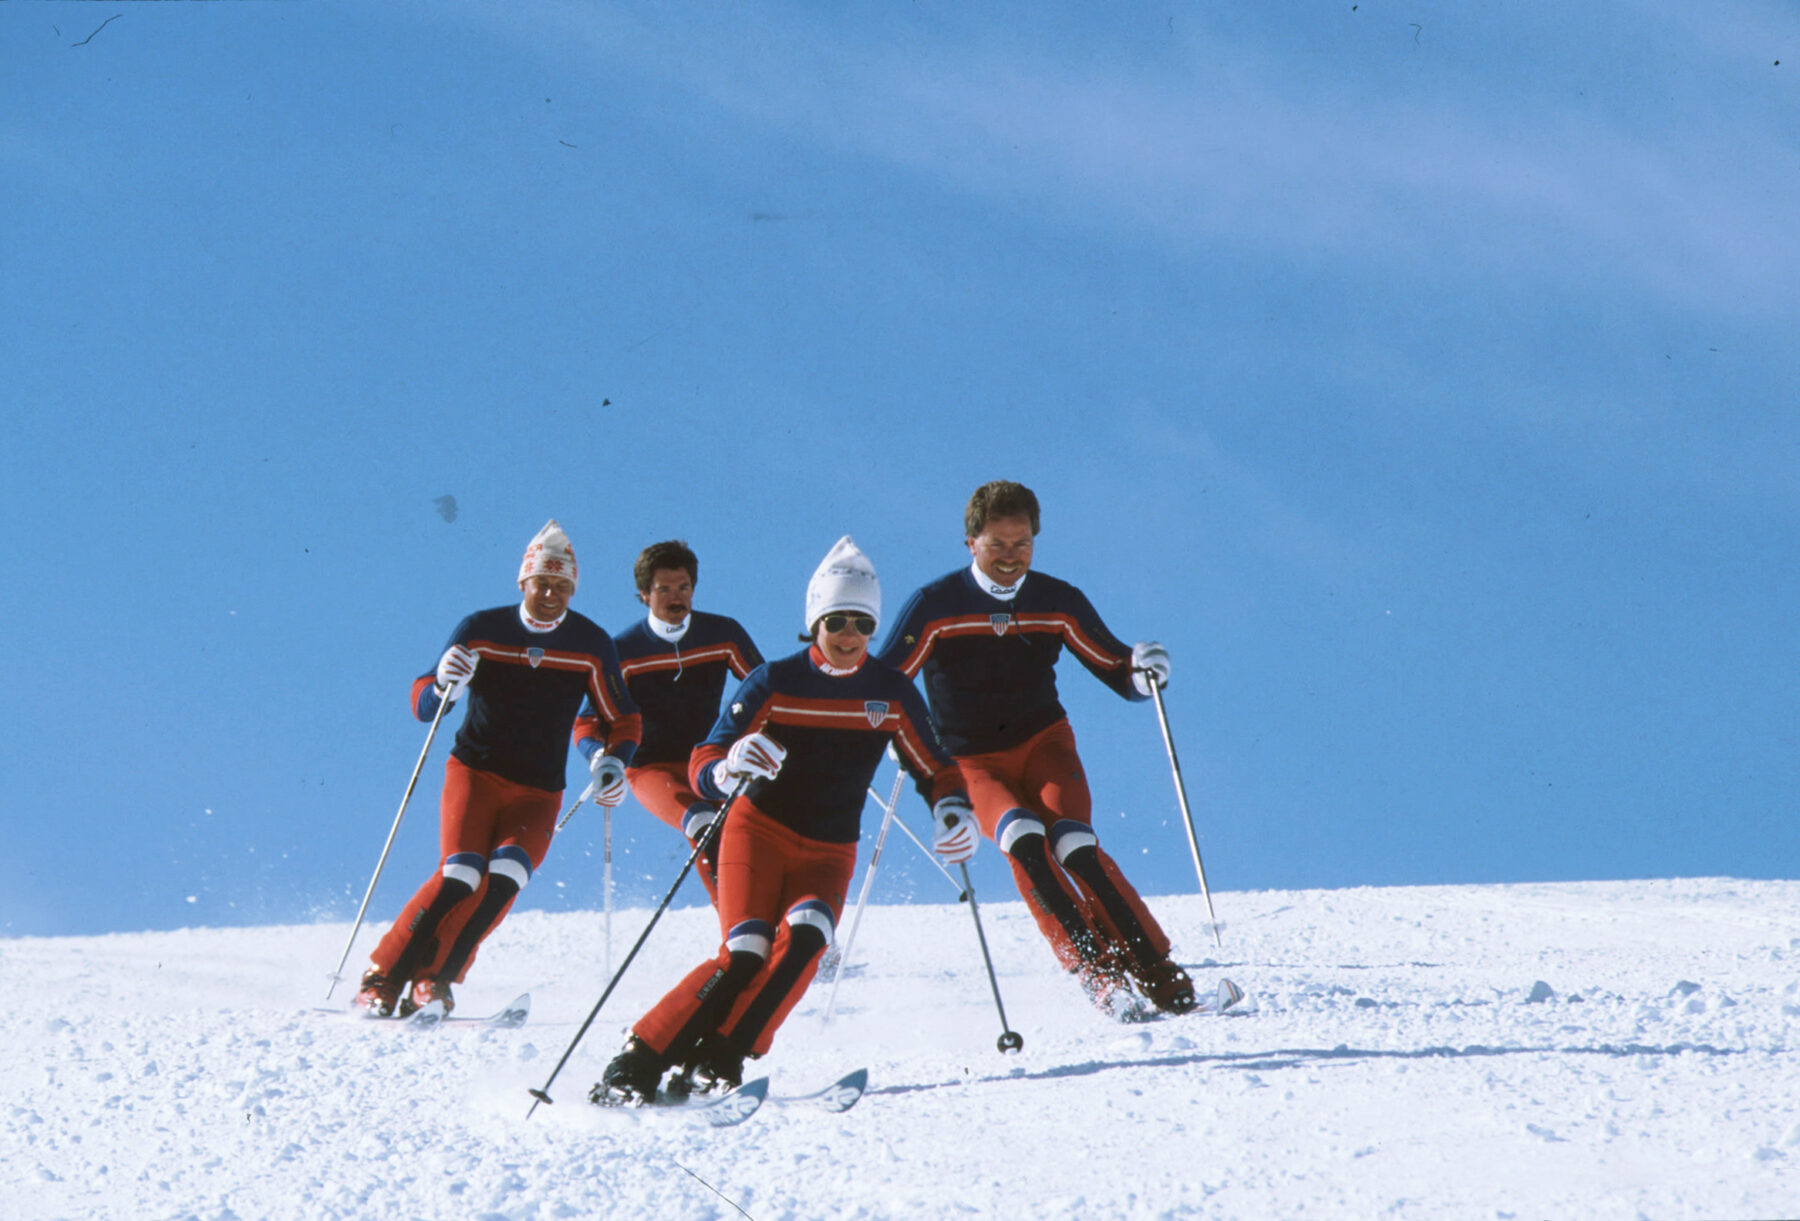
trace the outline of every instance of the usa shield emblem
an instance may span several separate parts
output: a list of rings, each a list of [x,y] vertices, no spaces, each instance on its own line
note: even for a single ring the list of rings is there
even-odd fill
[[[996,635],[1003,635],[1011,622],[1011,616],[1007,613],[995,613],[989,615],[990,625]]]
[[[889,712],[890,704],[885,701],[870,700],[865,702],[865,712],[872,728],[878,728],[886,718]]]
[[[544,657],[544,650],[539,647],[531,647],[526,650],[527,662],[533,669],[538,668]]]

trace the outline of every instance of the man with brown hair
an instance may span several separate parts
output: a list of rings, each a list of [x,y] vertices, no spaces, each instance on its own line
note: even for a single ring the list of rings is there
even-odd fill
[[[642,736],[625,777],[635,798],[653,815],[697,844],[717,814],[716,804],[697,794],[687,780],[690,751],[709,733],[719,714],[727,673],[741,680],[764,660],[746,631],[734,618],[692,609],[699,562],[683,540],[668,540],[645,547],[634,564],[635,586],[648,614],[614,636],[626,686],[642,717]],[[577,747],[590,755],[597,753],[597,742],[585,717],[576,727]],[[697,867],[708,894],[717,900],[714,861],[705,857]]]
[[[1065,646],[1094,675],[1127,700],[1148,700],[1151,682],[1167,684],[1168,654],[1158,643],[1125,646],[1107,629],[1084,594],[1073,585],[1031,569],[1041,515],[1035,494],[1017,482],[993,481],[976,489],[965,511],[965,536],[973,562],[922,587],[905,604],[877,657],[922,681],[932,715],[944,742],[961,767],[981,830],[1006,854],[1029,909],[1065,969],[1077,974],[1094,1004],[1123,1021],[1143,1015],[1132,984],[1158,1009],[1181,1014],[1197,1006],[1192,981],[1170,957],[1169,939],[1093,832],[1088,784],[1056,686],[1055,665]]]

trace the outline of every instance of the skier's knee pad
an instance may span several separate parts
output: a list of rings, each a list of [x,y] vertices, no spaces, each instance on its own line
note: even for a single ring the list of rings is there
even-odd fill
[[[454,853],[444,859],[441,869],[445,889],[459,888],[465,893],[471,893],[479,887],[488,867],[488,861],[480,853]]]
[[[786,921],[789,927],[790,944],[794,952],[808,957],[821,952],[831,944],[834,936],[834,922],[829,906],[818,899],[809,899],[797,904],[787,912]]]
[[[773,944],[774,930],[765,920],[750,919],[739,923],[728,930],[725,940],[725,945],[734,966],[741,955],[754,957],[758,964],[767,961]]]
[[[488,863],[489,882],[490,890],[500,885],[509,885],[515,893],[523,889],[529,881],[532,873],[532,866],[529,855],[523,848],[509,844],[495,850]]]
[[[1005,812],[995,827],[994,841],[1001,850],[1010,856],[1022,860],[1038,852],[1046,832],[1043,822],[1031,812],[1016,807]]]
[[[1063,818],[1051,826],[1048,836],[1050,849],[1060,863],[1073,869],[1078,869],[1092,862],[1097,862],[1098,854],[1097,836],[1089,824]]]
[[[705,832],[717,818],[719,810],[711,804],[700,802],[688,807],[684,813],[681,829],[685,837],[692,843],[698,843]]]

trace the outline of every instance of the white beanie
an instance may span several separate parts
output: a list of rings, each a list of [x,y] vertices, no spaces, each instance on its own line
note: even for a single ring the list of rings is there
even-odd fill
[[[818,567],[808,584],[805,601],[806,624],[810,634],[822,617],[834,611],[862,612],[879,621],[881,604],[880,582],[870,561],[849,536],[845,535],[835,544]]]
[[[536,575],[566,577],[573,585],[577,580],[577,564],[570,540],[555,519],[551,519],[535,536],[525,551],[519,574],[521,587],[527,579]]]

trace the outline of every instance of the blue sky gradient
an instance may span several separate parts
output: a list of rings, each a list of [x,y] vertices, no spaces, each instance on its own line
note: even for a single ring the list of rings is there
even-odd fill
[[[0,5],[4,463],[0,489],[0,659],[14,711],[0,740],[0,822],[22,863],[0,888],[0,933],[51,934],[350,916],[423,739],[405,696],[464,612],[510,600],[519,553],[546,517],[564,522],[583,566],[575,607],[615,631],[635,618],[629,564],[646,542],[680,535],[701,554],[700,606],[740,617],[771,656],[790,648],[807,575],[835,538],[851,532],[879,566],[891,611],[915,585],[962,563],[961,504],[987,478],[1022,479],[1045,503],[1037,566],[1082,586],[1119,636],[1164,640],[1176,666],[1168,700],[1215,889],[1696,875],[1795,876],[1800,417],[1793,321],[1800,306],[1800,18],[1783,4],[1528,6],[1372,2],[1258,7],[719,5]],[[1103,840],[1152,894],[1195,886],[1152,710],[1125,704],[1066,662],[1062,686],[1090,772]],[[599,906],[599,817],[578,816],[520,902],[555,909]],[[433,864],[441,747],[430,761],[373,911],[388,918]],[[618,816],[625,902],[657,898],[680,861],[674,836],[629,802]],[[878,898],[941,897],[928,865],[896,851]],[[976,870],[986,894],[1011,893],[990,852]]]

